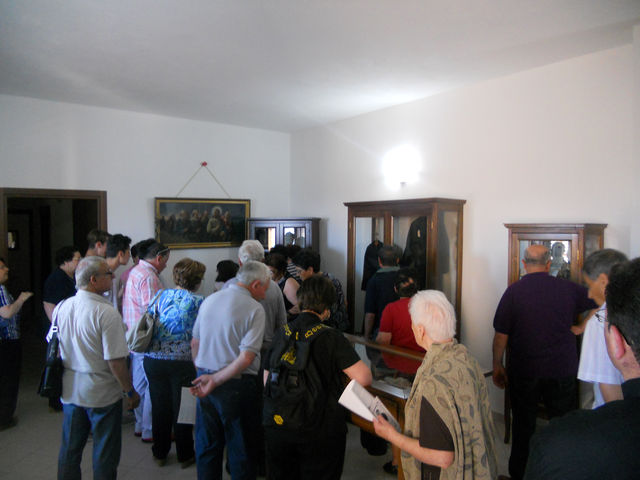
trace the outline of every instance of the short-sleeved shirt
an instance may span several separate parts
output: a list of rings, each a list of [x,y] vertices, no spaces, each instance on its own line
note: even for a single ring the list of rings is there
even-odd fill
[[[144,260],[140,260],[137,266],[132,269],[129,275],[123,300],[123,319],[128,328],[135,324],[141,317],[146,310],[151,300],[155,295],[163,286],[157,271],[152,265]]]
[[[346,435],[345,410],[338,404],[338,400],[344,388],[342,381],[342,371],[356,364],[360,359],[352,346],[340,331],[334,328],[328,328],[312,342],[309,362],[313,361],[326,389],[328,397],[323,423],[319,430],[312,434],[317,435]],[[305,331],[320,322],[318,316],[304,311],[288,324],[292,330],[300,329]],[[263,368],[269,371],[270,359],[273,351],[269,350],[263,361]],[[285,337],[284,328],[277,330],[274,345],[279,344],[279,338]],[[302,441],[309,433],[299,435]]]
[[[151,303],[149,310],[158,316],[149,350],[145,355],[151,358],[170,360],[191,361],[191,350],[190,345],[193,329],[203,297],[183,289],[165,289],[158,293]]]
[[[387,305],[383,312],[380,324],[380,332],[391,333],[391,345],[414,350],[421,353],[426,352],[423,348],[417,344],[411,326],[411,318],[409,312],[409,306],[410,298],[406,297],[398,300]],[[383,353],[383,358],[385,362],[390,368],[394,368],[404,373],[415,374],[421,363],[421,361],[414,360],[391,354],[391,355]]]
[[[257,375],[260,365],[260,352],[262,344],[265,325],[265,311],[261,304],[253,299],[249,291],[241,286],[234,284],[207,297],[201,304],[193,330],[193,338],[198,339],[199,343],[198,353],[194,362],[196,367],[214,372],[219,371],[234,361],[242,351],[248,351],[256,354],[254,361],[243,373]]]
[[[282,293],[277,283],[270,279],[269,286],[265,294],[265,298],[259,301],[265,311],[265,325],[263,341],[263,349],[269,348],[274,334],[277,329],[285,324],[287,319],[285,305]],[[223,289],[227,288],[231,285],[237,284],[237,277],[233,277],[224,284]]]
[[[452,435],[447,426],[427,399],[423,397],[421,400],[420,411],[420,424],[419,445],[424,448],[445,451],[455,451],[454,441]],[[426,480],[439,479],[441,468],[435,466],[422,463],[421,467],[422,478]]]
[[[596,384],[601,383],[615,385],[621,385],[624,380],[621,373],[613,364],[608,354],[604,334],[604,322],[606,315],[606,302],[588,321],[584,332],[579,364],[578,373],[578,379]],[[594,399],[593,408],[597,408],[605,403],[604,399],[598,385],[594,385]]]
[[[68,276],[63,270],[58,267],[52,271],[45,281],[43,289],[43,301],[51,304],[56,305],[61,301],[76,294],[76,288],[74,279]]]
[[[368,282],[365,297],[365,313],[371,313],[375,314],[374,331],[378,329],[383,311],[388,304],[395,301],[399,298],[394,288],[398,267],[383,267],[378,270]]]
[[[62,402],[89,408],[96,408],[111,405],[123,397],[121,387],[110,369],[107,361],[127,357],[128,353],[123,323],[120,315],[106,299],[100,295],[80,289],[74,297],[68,299],[57,306],[53,313],[58,322],[58,337],[60,341],[60,353],[64,366]]]
[[[12,317],[8,318],[0,317],[0,339],[5,340],[16,340],[20,338],[20,320],[19,313],[17,313]],[[11,305],[15,301],[4,285],[0,285],[0,307]]]
[[[569,330],[580,313],[598,307],[589,297],[586,288],[570,281],[553,277],[544,272],[529,273],[508,287],[501,299],[494,318],[494,329],[498,332],[509,336],[510,356],[508,360],[509,372],[526,378],[559,378],[577,375],[578,359],[575,335]]]

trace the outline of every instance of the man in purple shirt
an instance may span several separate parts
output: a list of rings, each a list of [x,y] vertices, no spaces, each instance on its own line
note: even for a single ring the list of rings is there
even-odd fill
[[[513,437],[509,468],[510,478],[517,480],[523,477],[529,450],[529,441],[535,430],[538,402],[542,399],[550,417],[561,416],[576,407],[577,389],[576,377],[578,364],[576,340],[571,328],[580,313],[598,307],[588,297],[587,289],[572,282],[549,275],[550,263],[550,253],[548,248],[542,245],[532,245],[526,249],[523,263],[527,274],[507,288],[500,301],[494,319],[495,334],[493,344],[493,380],[495,385],[503,389],[508,382],[513,419]],[[509,345],[507,371],[503,365],[503,358],[507,345]]]

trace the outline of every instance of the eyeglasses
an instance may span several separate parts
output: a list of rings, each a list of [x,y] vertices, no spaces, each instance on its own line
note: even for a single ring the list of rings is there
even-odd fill
[[[168,248],[166,248],[162,250],[157,253],[157,256],[163,256],[169,253],[170,252],[170,248],[166,247]]]
[[[100,273],[95,276],[113,276],[114,273],[112,271],[108,270],[108,271],[101,273]]]
[[[601,323],[603,323],[605,322],[607,317],[606,313],[606,309],[600,309],[602,310],[597,310],[595,314],[596,320]]]

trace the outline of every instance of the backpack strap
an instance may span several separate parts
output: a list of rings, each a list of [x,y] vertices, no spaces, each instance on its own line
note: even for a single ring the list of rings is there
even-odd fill
[[[284,346],[279,353],[279,357],[276,361],[277,365],[288,364],[288,368],[298,370],[304,369],[307,363],[310,349],[310,344],[321,334],[332,328],[321,323],[317,323],[305,329],[298,328],[292,329],[289,324],[285,324],[284,329],[285,340]]]

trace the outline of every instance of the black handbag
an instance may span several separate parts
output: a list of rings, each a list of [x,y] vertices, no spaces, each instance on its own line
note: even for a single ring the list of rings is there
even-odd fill
[[[52,335],[48,344],[45,365],[42,372],[40,383],[38,389],[38,394],[43,397],[50,398],[59,398],[62,393],[62,380],[64,368],[60,355],[59,350],[58,328],[57,315],[53,318],[53,324],[51,330]]]

